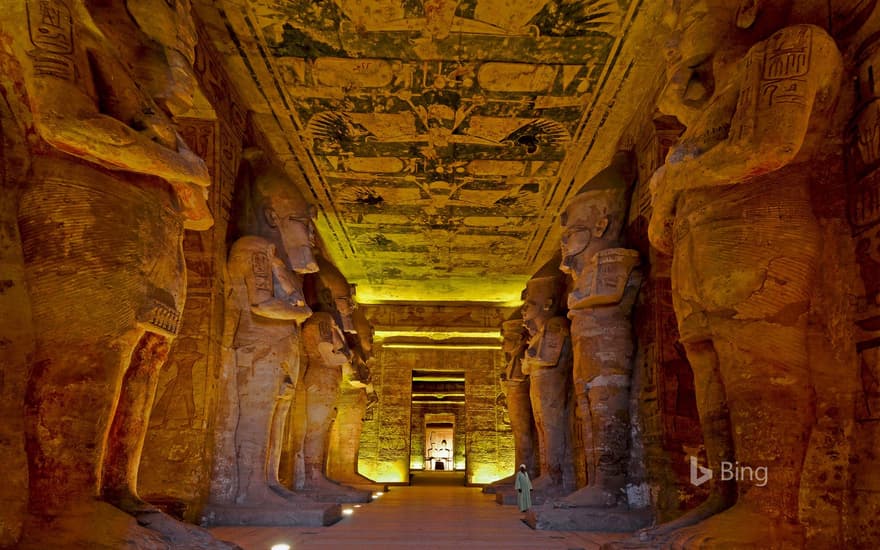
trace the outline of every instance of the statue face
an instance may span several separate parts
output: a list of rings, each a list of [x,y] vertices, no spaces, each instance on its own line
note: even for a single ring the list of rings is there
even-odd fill
[[[146,46],[149,51],[137,57],[136,68],[138,79],[146,87],[149,94],[166,113],[172,116],[182,115],[192,107],[194,92],[197,86],[193,68],[195,57],[196,31],[189,0],[126,0],[126,9],[137,25],[154,43]]]
[[[666,50],[668,84],[658,104],[663,113],[675,116],[686,126],[691,126],[707,101],[712,97],[715,88],[713,64],[715,54],[722,48],[736,27],[736,3],[719,0],[672,0],[670,8],[664,16],[665,23],[673,29],[671,40]]]
[[[573,273],[574,258],[584,252],[589,246],[592,240],[592,233],[590,229],[581,225],[573,225],[564,227],[561,240],[562,261],[560,265],[560,270],[569,274]]]
[[[533,280],[529,283],[523,295],[524,304],[521,309],[524,326],[533,334],[542,327],[544,322],[555,314],[554,307],[554,295],[555,285],[547,281],[537,280],[541,282]]]
[[[522,326],[520,325],[514,329],[505,327],[502,331],[502,335],[503,339],[502,344],[502,352],[509,354],[514,353],[520,344],[521,344],[523,336],[522,331]]]
[[[301,206],[294,208],[286,207],[285,201],[272,201],[281,203],[277,210],[273,209],[274,215],[269,214],[270,217],[274,217],[275,224],[288,259],[291,269],[298,273],[311,273],[319,271],[313,252],[315,245],[315,231],[313,223],[310,217],[304,217]]]
[[[340,315],[342,322],[342,330],[345,332],[354,332],[354,324],[352,319],[352,315],[356,307],[356,305],[350,294],[346,293],[345,295],[339,296],[334,296],[334,300],[336,308]]]

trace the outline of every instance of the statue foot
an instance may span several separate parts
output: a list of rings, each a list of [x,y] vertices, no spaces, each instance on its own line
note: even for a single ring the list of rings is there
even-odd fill
[[[286,502],[298,504],[309,503],[313,503],[315,500],[308,498],[308,497],[291,490],[281,485],[277,485],[271,484],[269,488],[273,495],[283,498]]]
[[[328,500],[338,502],[370,502],[372,499],[372,492],[360,490],[333,482],[322,475],[311,477],[304,484],[302,491],[314,500]]]
[[[634,537],[636,542],[647,542],[661,539],[666,536],[683,528],[694,525],[725,510],[731,505],[717,493],[712,493],[703,503],[674,520],[638,531]]]
[[[140,498],[137,494],[126,488],[116,490],[104,488],[103,493],[103,500],[129,514],[136,516],[143,513],[161,513],[160,509]]]
[[[780,519],[771,517],[745,504],[739,504],[697,523],[670,531],[663,525],[663,535],[659,535],[659,528],[642,530],[633,538],[603,545],[602,550],[666,549],[685,550],[738,550],[746,548],[759,548],[769,550],[801,550],[803,546],[803,532],[800,525],[792,524]]]
[[[610,508],[618,506],[621,502],[620,496],[613,492],[605,490],[597,486],[587,486],[559,500],[553,502],[553,508]]]
[[[803,533],[800,525],[792,524],[780,519],[768,517],[766,513],[759,512],[746,505],[737,505],[729,509],[692,526],[684,528],[665,537],[661,542],[662,546],[679,549],[733,550],[745,548],[760,548],[770,550],[794,550],[803,548]]]
[[[185,548],[191,550],[242,550],[237,545],[216,539],[206,530],[200,527],[179,521],[159,511],[134,514],[138,525],[160,534],[163,538],[171,543],[171,548]]]

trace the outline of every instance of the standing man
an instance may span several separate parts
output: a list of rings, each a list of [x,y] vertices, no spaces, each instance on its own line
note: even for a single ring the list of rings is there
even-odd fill
[[[525,464],[521,464],[518,472],[516,476],[515,485],[517,492],[519,508],[521,512],[525,512],[531,508],[531,495],[532,485]]]

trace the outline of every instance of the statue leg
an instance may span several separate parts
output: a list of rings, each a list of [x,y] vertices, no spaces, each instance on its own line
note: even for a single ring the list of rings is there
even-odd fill
[[[734,456],[733,439],[725,389],[722,379],[718,355],[711,341],[704,340],[685,344],[687,356],[693,370],[698,413],[700,418],[707,458],[707,466],[714,472],[720,472],[722,461],[729,460]],[[660,539],[678,530],[698,523],[732,506],[736,500],[736,483],[732,480],[724,481],[716,474],[709,482],[710,494],[703,503],[678,518],[655,527],[643,530],[640,534],[643,540]]]
[[[331,445],[330,454],[328,458],[328,476],[333,480],[344,483],[363,484],[373,484],[373,481],[358,473],[358,460],[360,440],[363,427],[363,421],[367,408],[368,400],[366,390],[362,388],[351,388],[344,391],[338,402],[338,411],[331,430],[331,439],[335,442],[335,446]]]
[[[797,520],[800,477],[814,415],[814,397],[809,377],[805,341],[805,326],[783,326],[760,321],[725,327],[723,337],[715,342],[727,397],[736,452],[715,474],[735,478],[737,487],[736,505],[701,522],[671,534],[663,541],[676,547],[731,547],[802,548],[803,534]]]
[[[538,475],[533,478],[533,486],[543,476],[548,472],[547,442],[545,426],[546,422],[544,409],[541,402],[541,386],[535,375],[530,376],[529,394],[530,405],[535,423],[535,427],[538,446],[538,463],[537,465]]]
[[[239,467],[239,486],[236,502],[240,504],[262,504],[273,500],[268,487],[267,469],[269,441],[269,435],[272,429],[272,420],[271,416],[278,392],[280,368],[276,356],[267,350],[245,348],[237,351],[237,368],[239,399],[239,415],[235,438],[237,459]],[[262,356],[255,360],[253,358],[262,352]]]
[[[594,330],[587,334],[576,334],[579,328],[577,320],[573,323],[573,347],[575,362],[574,374],[576,393],[579,404],[586,417],[579,427],[583,430],[588,472],[588,484],[555,504],[559,507],[612,507],[626,503],[625,487],[629,453],[630,426],[629,417],[629,394],[633,345],[629,324],[618,319],[605,319],[600,330]]]
[[[507,400],[509,416],[514,437],[516,469],[521,464],[525,464],[528,472],[537,478],[536,447],[536,441],[535,424],[529,395],[531,382],[527,379],[522,381],[509,381],[504,383],[507,389]]]
[[[159,372],[167,357],[169,347],[166,337],[148,332],[142,336],[132,355],[130,364],[123,377],[120,395],[110,428],[104,462],[101,492],[105,500],[129,513],[154,512],[156,508],[140,499],[137,494],[137,475],[149,420],[157,388]]]
[[[533,482],[533,490],[559,494],[564,489],[566,461],[570,461],[570,447],[568,433],[569,428],[570,400],[569,395],[571,370],[556,367],[533,372],[530,377],[531,388],[537,388],[538,402],[537,406],[541,411],[541,422],[538,428],[544,432],[542,452],[546,461],[546,470],[542,470],[541,476]],[[535,405],[533,389],[533,407]]]
[[[339,368],[326,368],[312,365],[307,371],[303,382],[306,386],[307,402],[306,406],[307,416],[307,424],[303,449],[305,473],[305,483],[304,488],[309,491],[315,491],[332,487],[337,488],[338,484],[328,481],[324,474],[324,467],[330,427],[333,419],[334,409],[339,393],[339,385],[341,381],[341,373]]]

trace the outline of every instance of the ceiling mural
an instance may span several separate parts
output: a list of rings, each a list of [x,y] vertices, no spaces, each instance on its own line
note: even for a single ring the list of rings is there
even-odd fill
[[[261,0],[247,4],[220,0],[221,8],[211,8],[216,42],[224,30],[232,36],[231,59],[237,55],[281,130],[306,185],[324,212],[319,229],[327,250],[349,279],[358,283],[362,300],[399,299],[504,301],[514,299],[537,264],[554,251],[545,242],[553,216],[572,179],[570,167],[581,160],[584,129],[601,88],[609,86],[606,76],[635,11],[629,0],[375,0]]]

